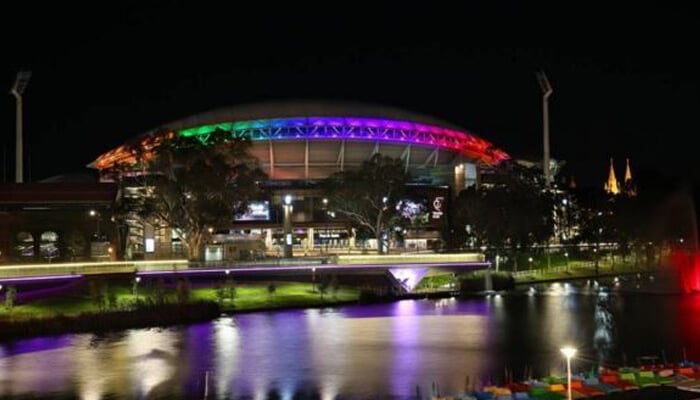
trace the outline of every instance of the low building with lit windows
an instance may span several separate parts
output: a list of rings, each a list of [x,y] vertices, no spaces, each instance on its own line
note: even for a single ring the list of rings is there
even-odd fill
[[[116,249],[119,239],[116,227],[111,218],[111,210],[117,194],[116,185],[107,183],[97,183],[54,182],[43,183],[0,184],[0,263],[43,263],[92,260],[105,261],[116,258]]]

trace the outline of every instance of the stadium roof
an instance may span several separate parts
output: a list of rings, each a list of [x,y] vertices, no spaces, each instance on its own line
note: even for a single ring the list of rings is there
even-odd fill
[[[232,139],[245,137],[253,141],[278,142],[319,142],[380,143],[410,145],[427,148],[442,149],[465,156],[472,160],[494,164],[510,157],[489,142],[458,127],[438,119],[392,107],[350,102],[328,101],[303,101],[294,101],[259,103],[239,105],[212,110],[162,125],[132,140],[131,144],[139,144],[148,151],[155,149],[170,133],[185,136],[195,136],[206,142],[209,133],[218,130],[229,131]],[[135,159],[126,146],[121,146],[100,156],[89,166],[104,169],[121,162],[134,163]]]

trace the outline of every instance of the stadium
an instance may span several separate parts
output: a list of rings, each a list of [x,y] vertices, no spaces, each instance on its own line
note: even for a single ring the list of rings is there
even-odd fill
[[[205,253],[207,260],[217,260],[255,257],[256,246],[246,246],[241,243],[263,243],[268,252],[275,249],[282,234],[281,205],[283,196],[292,195],[294,210],[292,217],[297,250],[305,253],[336,248],[355,248],[355,238],[345,222],[338,220],[326,209],[319,183],[335,172],[357,167],[376,153],[401,159],[412,178],[411,197],[428,205],[431,222],[419,232],[410,232],[401,246],[412,249],[427,248],[431,241],[439,239],[439,230],[447,224],[446,205],[450,197],[466,187],[477,184],[480,167],[494,165],[510,157],[488,141],[451,124],[437,119],[391,107],[352,103],[309,101],[284,102],[241,105],[214,110],[162,125],[133,139],[130,143],[139,143],[146,148],[155,148],[170,133],[186,136],[204,136],[218,129],[230,132],[232,139],[246,137],[253,142],[251,153],[258,158],[269,179],[263,185],[268,196],[251,204],[248,214],[221,223]],[[182,250],[177,240],[168,230],[145,226],[131,228],[126,253],[136,257],[153,258],[168,257]],[[102,172],[102,181],[109,181],[113,178],[106,173],[110,167],[131,157],[123,145],[98,157],[90,166]],[[377,245],[370,241],[362,244],[372,247]]]

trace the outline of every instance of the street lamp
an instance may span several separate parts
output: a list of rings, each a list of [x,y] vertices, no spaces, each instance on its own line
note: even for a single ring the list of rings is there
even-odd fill
[[[95,218],[96,220],[96,241],[100,241],[100,225],[101,213],[93,209],[89,210],[89,216]]]
[[[137,302],[138,302],[138,285],[141,280],[141,277],[137,276],[136,278],[135,276],[133,287],[133,294]]]
[[[325,215],[323,219],[325,223],[325,238],[323,241],[322,245],[325,244],[325,253],[328,253],[329,231],[329,221],[328,221],[330,214],[328,210],[328,199],[323,197],[322,201],[323,207],[324,212],[325,210]],[[321,251],[323,251],[323,248],[321,248]]]
[[[15,97],[16,101],[16,152],[15,183],[23,183],[23,129],[22,106],[22,95],[26,88],[31,77],[31,71],[20,71],[17,75],[10,93]]]
[[[315,280],[315,274],[316,268],[314,267],[312,267],[312,290],[315,294],[316,291]]]
[[[528,258],[529,265],[528,269],[529,267],[529,270],[533,269],[530,267],[532,266],[533,258],[531,257]]]
[[[577,351],[576,349],[570,346],[565,347],[560,349],[561,353],[565,356],[567,363],[567,400],[572,400],[571,375],[571,358],[574,357]]]
[[[292,196],[288,194],[284,196],[284,219],[283,223],[284,231],[284,258],[293,258],[293,252],[292,248],[293,242],[291,226],[292,200]]]
[[[566,252],[564,253],[565,259],[565,263],[567,271],[569,270],[568,258],[569,256],[568,252]]]

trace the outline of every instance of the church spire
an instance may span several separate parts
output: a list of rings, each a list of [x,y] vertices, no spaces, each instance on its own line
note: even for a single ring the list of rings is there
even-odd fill
[[[624,180],[624,192],[626,196],[632,197],[636,196],[637,192],[636,187],[632,179],[632,175],[630,166],[629,161],[629,157],[626,160],[626,168]]]
[[[607,181],[604,187],[605,187],[606,192],[611,194],[616,195],[620,193],[620,189],[616,177],[613,164],[613,160],[611,157],[610,161],[610,165],[609,176]]]

